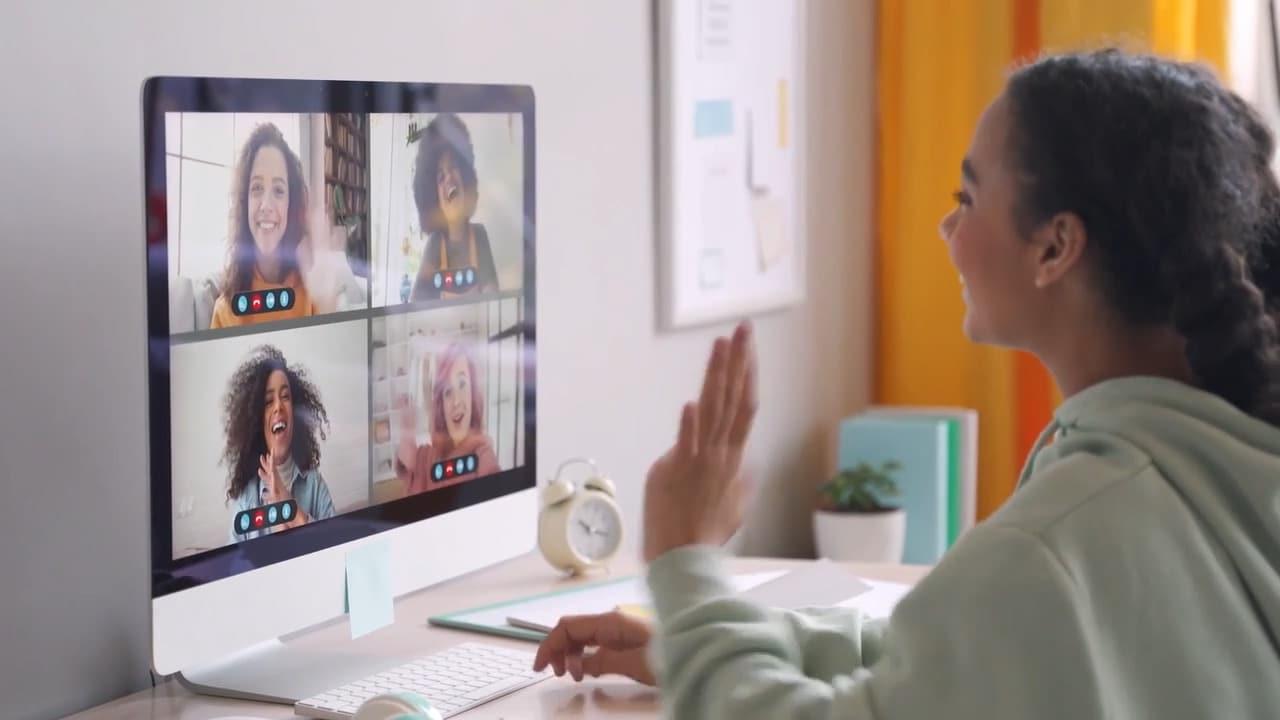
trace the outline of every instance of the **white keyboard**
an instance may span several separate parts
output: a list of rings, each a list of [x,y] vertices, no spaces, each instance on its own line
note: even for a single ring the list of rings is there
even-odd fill
[[[487,644],[463,643],[443,651],[425,656],[378,674],[360,679],[295,703],[295,716],[328,720],[349,720],[364,701],[385,692],[412,691],[424,697],[447,718],[550,677],[550,671],[536,672],[531,670],[535,654]]]

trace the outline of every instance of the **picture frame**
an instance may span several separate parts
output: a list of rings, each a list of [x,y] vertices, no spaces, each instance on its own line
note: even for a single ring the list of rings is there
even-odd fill
[[[658,231],[660,323],[666,330],[702,325],[793,306],[806,300],[806,250],[804,210],[805,138],[803,131],[805,0],[657,0],[658,67]]]

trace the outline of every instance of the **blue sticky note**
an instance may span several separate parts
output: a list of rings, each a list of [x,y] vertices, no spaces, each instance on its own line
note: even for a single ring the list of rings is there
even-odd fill
[[[727,136],[732,134],[734,122],[732,101],[726,100],[705,100],[695,103],[694,120],[694,136],[699,138]]]
[[[394,618],[394,607],[391,583],[390,544],[385,540],[376,540],[362,545],[346,553],[346,611],[349,615],[349,621],[352,639],[357,638],[392,623]]]

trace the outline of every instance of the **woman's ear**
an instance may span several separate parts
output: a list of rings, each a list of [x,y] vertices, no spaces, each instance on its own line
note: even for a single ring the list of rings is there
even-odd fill
[[[1087,243],[1087,233],[1082,219],[1074,212],[1063,212],[1055,215],[1034,232],[1032,240],[1035,262],[1034,283],[1037,288],[1042,289],[1054,284],[1066,275],[1082,259]]]

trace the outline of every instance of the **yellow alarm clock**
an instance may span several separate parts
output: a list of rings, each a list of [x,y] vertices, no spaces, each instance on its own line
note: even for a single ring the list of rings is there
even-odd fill
[[[613,482],[601,474],[593,461],[583,458],[573,458],[562,463],[552,481],[542,490],[538,528],[538,545],[545,559],[557,570],[577,574],[605,567],[619,551],[623,538],[623,521]],[[577,463],[591,467],[591,474],[578,486],[563,478],[564,469]]]

